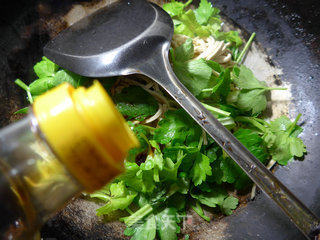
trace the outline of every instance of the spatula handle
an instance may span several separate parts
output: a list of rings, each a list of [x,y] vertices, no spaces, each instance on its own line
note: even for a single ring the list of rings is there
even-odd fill
[[[168,60],[167,52],[163,49],[162,54],[162,59],[157,59],[148,63],[143,69],[143,73],[153,79],[163,87],[186,111],[222,148],[246,173],[258,187],[272,199],[276,203],[308,239],[315,239],[315,236],[319,234],[319,219],[296,197],[252,154],[234,137],[232,133],[225,128],[187,89],[176,77],[172,69]]]

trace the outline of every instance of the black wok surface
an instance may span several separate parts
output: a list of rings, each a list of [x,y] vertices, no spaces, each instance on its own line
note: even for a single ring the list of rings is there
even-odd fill
[[[320,2],[316,0],[311,1],[281,0],[215,0],[216,4],[227,16],[248,33],[256,31],[257,35],[256,39],[263,46],[275,65],[284,72],[280,80],[292,83],[292,94],[293,98],[290,116],[294,117],[298,113],[303,113],[302,119],[304,130],[302,137],[307,147],[308,153],[303,161],[295,160],[285,167],[278,167],[275,174],[309,207],[320,217],[320,153],[319,140],[320,128],[319,117],[320,93]],[[12,83],[18,77],[24,80],[31,81],[34,77],[32,67],[42,57],[42,48],[48,40],[52,37],[61,29],[65,28],[65,22],[46,22],[48,15],[53,16],[66,13],[74,1],[69,0],[59,1],[50,0],[44,1],[27,1],[1,1],[0,14],[0,127],[16,120],[19,116],[12,115],[13,112],[26,104],[25,93]],[[221,235],[221,239],[288,239],[292,240],[305,239],[274,204],[261,193],[255,200],[251,202],[231,216],[224,218],[225,232]],[[52,219],[44,228],[42,233],[44,238],[69,239],[122,239],[121,234],[114,234],[111,228],[100,225],[97,231],[93,229],[90,236],[82,230],[81,226],[69,223],[58,216]],[[197,239],[196,235],[191,235],[191,239]],[[52,6],[48,11],[47,5]]]

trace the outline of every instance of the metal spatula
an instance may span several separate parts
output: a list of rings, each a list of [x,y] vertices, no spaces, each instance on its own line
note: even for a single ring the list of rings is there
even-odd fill
[[[134,74],[138,73],[148,76],[164,88],[191,116],[224,150],[269,197],[285,212],[307,238],[314,238],[319,232],[319,219],[301,202],[257,159],[189,92],[180,82],[172,71],[168,58],[168,53],[173,33],[173,24],[169,15],[159,7],[143,0],[121,0],[112,5],[102,9],[81,20],[62,32],[44,47],[44,54],[60,66],[78,74],[89,77],[103,77]]]

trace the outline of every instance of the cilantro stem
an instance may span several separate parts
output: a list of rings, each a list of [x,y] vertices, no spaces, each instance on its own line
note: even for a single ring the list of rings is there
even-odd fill
[[[19,79],[16,79],[15,82],[17,85],[26,91],[29,91],[29,87],[23,82]]]
[[[251,124],[259,129],[264,132],[266,131],[266,127],[264,126],[253,118],[249,117],[239,116],[238,118],[237,116],[235,120],[241,122],[246,122]]]
[[[139,209],[139,210],[132,214],[128,217],[122,219],[127,226],[130,227],[137,222],[152,212],[153,210],[152,206],[149,204],[148,204],[143,207]]]
[[[232,114],[231,113],[220,109],[209,105],[204,103],[201,104],[212,113],[215,114],[221,115],[227,117],[228,117]]]
[[[28,99],[31,104],[33,103],[33,98],[30,92],[31,91],[27,91],[27,95]]]
[[[263,125],[271,126],[270,125],[270,124],[262,119],[256,118],[257,117],[253,117],[251,118],[258,122],[262,124]]]
[[[125,210],[131,215],[134,214],[134,213],[128,206]]]
[[[201,217],[205,220],[209,222],[210,222],[210,218],[204,214],[203,210],[198,200],[197,202],[196,200],[195,205],[191,205],[192,209]]]
[[[186,7],[191,4],[193,0],[190,0],[184,4],[184,7]]]
[[[292,124],[291,124],[289,129],[288,130],[289,136],[291,134],[297,124],[297,123],[299,120],[301,116],[301,114],[298,114],[298,115]]]
[[[234,120],[232,120],[234,119],[230,117],[227,117],[223,118],[218,118],[217,120],[225,126],[231,126],[235,124]]]
[[[256,34],[255,32],[253,33],[252,33],[249,39],[244,48],[237,59],[236,62],[238,65],[241,62],[244,56],[248,50],[251,45],[254,38]]]
[[[204,140],[203,133],[200,137],[198,145],[198,149],[200,150],[202,146]]]
[[[274,90],[287,90],[287,88],[271,88],[267,87],[269,88],[265,88],[265,90],[271,90],[269,91]]]
[[[147,126],[149,125],[139,124],[144,127],[150,131],[153,131],[157,129],[155,127]]]
[[[24,114],[28,113],[29,107],[24,107],[26,108],[23,108],[19,110],[18,109],[15,113],[14,111],[14,114]]]
[[[205,88],[207,89],[202,89],[201,92],[212,92],[213,90],[213,88]]]
[[[174,62],[175,61],[175,57],[173,48],[170,48],[169,53],[172,61]]]
[[[27,96],[30,103],[31,103],[32,105],[33,101],[32,95],[31,95],[29,86],[28,86],[23,82],[19,79],[16,79],[15,82],[16,84],[27,92]]]

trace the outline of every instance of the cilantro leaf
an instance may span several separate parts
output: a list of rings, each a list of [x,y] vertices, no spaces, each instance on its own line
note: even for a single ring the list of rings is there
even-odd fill
[[[193,0],[190,0],[186,3],[179,2],[174,0],[173,0],[169,3],[163,4],[162,8],[172,17],[178,16],[184,13],[184,8],[188,6],[192,1]]]
[[[53,77],[56,72],[58,71],[59,67],[58,65],[57,65],[53,62],[47,58],[43,56],[42,61],[38,62],[34,67],[34,71],[39,78],[48,77]]]
[[[182,150],[185,155],[181,164],[179,168],[179,171],[181,171],[188,174],[188,176],[190,172],[192,167],[193,167],[195,159],[196,159],[198,154],[200,153],[200,149],[197,147],[189,147],[181,146],[179,147],[171,147],[167,149],[165,149],[166,154],[167,153],[171,151],[174,152],[178,153],[177,152],[176,150]]]
[[[180,24],[175,26],[174,32],[177,34],[182,34],[191,37],[199,36],[200,37],[206,37],[210,36],[210,32],[208,27],[200,25],[197,20],[194,11],[191,9],[181,15],[178,19],[180,23]]]
[[[237,205],[238,207],[238,201],[239,203],[238,199],[232,196],[229,196],[225,199],[224,200],[220,206],[221,211],[226,215],[230,215],[234,212],[232,210],[236,209]]]
[[[153,177],[155,182],[159,182],[160,181],[159,176],[159,171],[162,171],[164,164],[162,153],[158,145],[154,140],[150,140],[150,143],[151,145],[154,149],[153,154],[149,154],[147,157],[146,161],[140,165],[140,169],[143,170],[153,170]]]
[[[230,43],[237,48],[241,46],[243,43],[242,39],[240,37],[238,32],[236,31],[230,31],[226,32],[220,31],[214,31],[213,34],[216,38],[217,40],[229,42]]]
[[[269,150],[271,154],[273,159],[282,165],[286,165],[289,160],[295,156],[298,157],[302,157],[306,151],[306,147],[301,139],[297,138],[298,134],[302,131],[302,128],[296,125],[297,122],[301,115],[299,115],[293,123],[287,118],[288,117],[283,116],[275,120],[270,123],[270,129],[274,136],[271,140],[264,137],[265,141],[269,141],[270,150]]]
[[[204,181],[205,181],[207,176],[211,176],[212,174],[212,170],[210,164],[210,159],[206,156],[203,154],[199,153],[197,155],[192,168],[191,169],[190,175],[195,186],[199,185]]]
[[[191,38],[188,38],[186,41],[174,50],[174,54],[175,56],[174,61],[183,62],[190,60],[194,55],[194,48],[193,43]]]
[[[246,91],[241,91],[238,96],[237,105],[239,109],[246,111],[252,111],[253,115],[257,114],[266,109],[267,105],[267,99],[265,95],[265,90],[263,89],[256,89],[252,90]]]
[[[259,134],[252,130],[248,129],[244,129],[240,128],[234,134],[237,139],[257,158],[263,163],[266,163],[268,156],[267,150],[263,143],[263,139],[259,136]]]
[[[183,155],[183,151],[179,150],[177,156],[175,164],[170,158],[167,158],[166,157],[164,166],[163,171],[160,172],[160,175],[163,179],[168,180],[175,181],[177,180],[177,176],[178,170],[180,166],[185,155]]]
[[[53,76],[54,80],[57,85],[63,83],[63,82],[67,82],[76,88],[85,84],[88,80],[87,78],[74,73],[67,70],[60,70]]]
[[[170,207],[172,208],[166,208],[155,215],[157,227],[157,231],[159,236],[161,240],[176,240],[177,238],[177,233],[180,233],[180,228],[177,223],[179,220],[177,217],[177,209]]]
[[[99,216],[108,214],[114,211],[119,209],[123,210],[129,206],[137,195],[137,193],[131,190],[127,189],[123,181],[120,182],[111,184],[108,193],[99,191],[95,193],[90,195],[90,196],[94,198],[95,197],[106,201],[107,203],[106,205],[98,209],[97,210],[97,215]]]
[[[236,95],[237,99],[233,101],[237,103],[238,108],[242,110],[247,112],[252,111],[252,115],[255,115],[266,109],[267,104],[267,100],[265,92],[271,90],[285,90],[282,88],[268,88],[265,82],[262,82],[256,79],[251,70],[242,65],[239,67],[235,67],[233,70],[233,80],[236,86],[242,90]]]
[[[229,68],[225,69],[224,70],[221,66],[221,70],[220,75],[219,75],[217,84],[212,88],[212,93],[216,94],[214,95],[219,95],[220,99],[223,101],[225,101],[227,96],[229,95],[230,89],[230,85],[231,81],[230,72],[231,71]],[[209,65],[210,64],[214,63],[212,61],[208,61]]]
[[[154,131],[154,135],[153,139],[158,142],[162,144],[167,144],[171,142],[172,146],[175,142],[179,143],[183,143],[188,135],[187,130],[187,125],[185,121],[186,120],[182,111],[184,110],[178,110],[176,111],[168,111],[165,113],[165,117],[158,124],[159,128],[158,128]]]
[[[152,192],[155,188],[155,185],[153,175],[153,171],[145,171],[141,170],[139,166],[135,163],[129,162],[125,162],[125,167],[126,171],[120,176],[117,179],[124,181],[127,186],[133,188],[135,191],[143,193],[148,193]]]
[[[195,15],[198,23],[202,25],[208,24],[207,23],[211,17],[214,13],[217,14],[219,13],[219,10],[217,8],[213,8],[211,3],[206,0],[201,0],[199,6],[195,11]]]
[[[169,144],[173,146],[177,144],[190,144],[194,143],[197,144],[200,138],[202,132],[200,128],[182,108],[177,110],[171,110],[166,112],[164,118],[158,123],[159,127],[154,131],[154,135],[153,139],[157,142],[163,144]]]
[[[224,189],[220,187],[214,186],[216,187],[213,187],[211,192],[199,193],[198,194],[192,193],[191,196],[196,199],[198,200],[203,204],[210,207],[215,207],[218,205],[222,205],[222,204],[224,200],[228,195],[227,191]]]
[[[263,142],[263,140],[259,135],[259,134],[254,131],[250,129],[240,129],[234,133],[235,137],[254,155],[262,162],[265,163],[268,157],[268,154]],[[242,189],[246,187],[250,183],[250,179],[247,176],[237,164],[232,160],[228,157],[220,157],[220,167],[223,173],[223,175],[221,179],[223,182],[234,183],[237,189]]]
[[[191,196],[199,201],[200,203],[210,207],[215,207],[219,206],[223,214],[229,215],[232,214],[232,210],[236,208],[238,204],[238,199],[232,196],[229,196],[227,192],[223,187],[219,186],[213,186],[211,192],[199,193],[192,193]]]
[[[262,138],[265,144],[268,148],[268,150],[272,157],[277,162],[282,165],[286,165],[290,159],[291,159],[295,156],[298,157],[302,157],[306,151],[306,147],[303,142],[298,136],[303,130],[297,123],[301,115],[299,114],[293,123],[287,116],[282,116],[268,123],[260,119],[249,117],[238,117],[237,120],[249,123],[258,128],[261,132]]]
[[[88,79],[79,75],[78,75],[66,70],[60,70],[57,72],[52,76],[48,76],[42,77],[36,80],[29,85],[29,87],[30,91],[33,96],[37,96],[42,94],[51,89],[59,85],[64,82],[66,82],[70,83],[73,87],[78,87],[84,84]]]
[[[265,93],[268,89],[265,83],[257,80],[254,76],[251,70],[242,65],[241,64],[240,68],[234,68],[233,73],[234,78],[232,79],[238,88],[242,89],[237,96],[237,104],[238,108],[242,110],[247,112],[252,111],[253,116],[254,115],[259,113],[265,109],[267,105],[267,99]]]
[[[147,92],[140,87],[136,86],[132,86],[124,89],[120,92],[122,93],[116,94],[113,98],[116,104],[117,108],[124,117],[129,120],[135,119],[138,120],[142,120],[148,117],[153,115],[157,112],[158,108],[158,104],[156,100]]]
[[[233,71],[239,71],[239,76],[234,78],[234,82],[239,88],[248,90],[255,89],[263,89],[267,87],[268,86],[264,83],[266,82],[262,82],[256,79],[251,70],[243,65],[241,65],[238,69]]]
[[[207,61],[203,59],[198,59],[200,60],[194,60],[186,62],[182,62],[174,61],[173,64],[173,68],[175,73],[179,79],[189,90],[192,94],[196,96],[199,95],[202,91],[204,89],[212,87],[214,83],[211,77],[212,75],[212,68],[208,65]]]
[[[291,130],[290,135],[297,137],[302,131],[302,128],[295,123],[296,121],[293,123],[288,117],[284,116],[280,116],[280,117],[270,122],[270,130],[274,133],[284,131],[289,131],[290,128]],[[299,115],[297,118],[300,117]]]
[[[215,183],[220,184],[223,182],[230,182],[228,181],[223,181],[224,179],[224,171],[222,170],[221,163],[221,159],[219,156],[219,158],[213,161],[213,163],[211,163],[212,171],[212,176],[207,177],[206,181],[211,183]],[[233,182],[235,181],[230,181]]]

